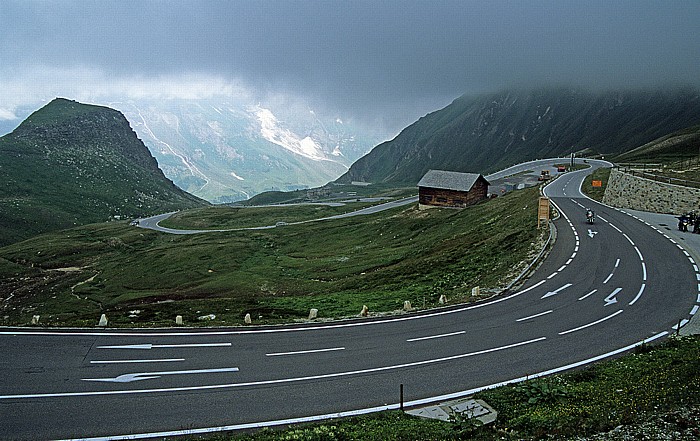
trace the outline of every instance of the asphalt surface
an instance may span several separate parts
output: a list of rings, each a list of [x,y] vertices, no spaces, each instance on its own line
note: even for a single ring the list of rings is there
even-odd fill
[[[256,427],[398,408],[400,384],[404,384],[405,406],[415,406],[468,395],[481,388],[569,369],[627,351],[644,341],[660,341],[669,335],[681,320],[687,320],[698,310],[700,273],[693,257],[662,231],[619,211],[593,202],[579,194],[580,184],[587,171],[565,173],[545,189],[562,214],[555,224],[559,235],[550,255],[521,289],[481,303],[383,319],[357,320],[302,326],[200,330],[136,330],[132,331],[0,329],[3,381],[0,385],[0,439],[57,439],[107,437],[102,439],[174,435]],[[585,207],[592,207],[599,216],[593,226],[585,223]]]

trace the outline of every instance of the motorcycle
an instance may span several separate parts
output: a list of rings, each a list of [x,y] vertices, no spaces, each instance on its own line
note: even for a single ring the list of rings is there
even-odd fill
[[[594,220],[595,216],[593,211],[591,210],[587,210],[586,213],[586,217],[587,223],[592,224],[594,223]]]

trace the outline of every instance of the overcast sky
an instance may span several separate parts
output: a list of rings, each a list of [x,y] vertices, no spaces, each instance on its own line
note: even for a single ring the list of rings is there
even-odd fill
[[[166,1],[58,1],[0,0],[0,119],[12,119],[18,107],[59,96],[81,100],[99,100],[100,96],[172,96],[194,98],[225,95],[257,100],[272,96],[298,97],[317,109],[374,124],[384,124],[389,131],[396,131],[431,111],[444,106],[460,95],[496,91],[512,86],[575,85],[599,89],[657,85],[700,85],[700,1],[581,1],[463,1],[379,1],[284,0]]]

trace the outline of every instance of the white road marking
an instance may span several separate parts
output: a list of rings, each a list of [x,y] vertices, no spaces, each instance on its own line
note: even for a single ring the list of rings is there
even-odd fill
[[[570,264],[573,260],[573,256],[572,258],[569,258],[565,264],[565,266]]]
[[[597,289],[595,289],[593,290],[587,294],[583,296],[578,299],[579,301],[583,300],[588,297],[597,292]]]
[[[530,316],[521,318],[516,320],[516,322],[520,322],[546,315],[553,312],[553,310],[549,310],[547,311]]]
[[[643,281],[646,281],[647,279],[647,271],[646,266],[644,262],[642,262],[643,277]]]
[[[170,388],[150,389],[117,390],[107,391],[67,392],[8,395],[0,395],[0,400],[17,399],[28,399],[58,397],[95,396],[155,393],[223,389],[293,383],[305,381],[363,375],[369,373],[380,372],[433,364],[456,360],[510,349],[546,340],[546,336],[493,348],[462,354],[440,358],[374,368],[302,377],[288,378],[237,383]]]
[[[605,303],[604,307],[606,307],[612,304],[617,303],[616,295],[623,289],[621,288],[617,288],[609,295],[604,299]]]
[[[640,288],[639,292],[638,293],[635,297],[629,304],[629,305],[633,305],[641,296],[643,293],[645,289],[645,284],[643,283]]]
[[[607,278],[603,281],[603,284],[607,284],[608,281],[613,277],[614,273],[610,273]]]
[[[115,441],[154,438],[166,438],[186,435],[211,434],[211,433],[269,427],[356,416],[383,411],[400,409],[401,403],[395,403],[376,407],[359,409],[341,412],[280,420],[274,420],[237,424],[233,425],[183,429],[171,431],[101,437],[72,439],[63,441]],[[467,390],[405,402],[404,406],[413,407],[470,396],[482,391],[498,387],[554,374],[559,372],[566,371],[611,357],[620,354],[668,335],[668,332],[664,331],[647,339],[607,353],[584,360],[523,377],[516,378]]]
[[[699,308],[698,304],[697,306],[696,304],[691,310],[690,315],[695,315],[697,312]]]
[[[195,344],[164,344],[160,345],[148,344],[124,345],[106,346],[98,346],[97,349],[129,349],[150,350],[156,348],[172,348],[195,347],[220,347],[231,346],[233,343],[199,343]],[[171,336],[178,335],[176,334],[171,334]]]
[[[102,382],[109,382],[124,383],[159,378],[166,375],[178,375],[201,374],[215,373],[232,372],[238,372],[239,368],[225,368],[205,369],[193,370],[171,371],[144,373],[131,373],[125,374],[112,378],[105,378],[83,379],[81,381]]]
[[[635,244],[631,239],[626,233],[623,233],[623,235],[629,242],[632,246],[635,246]]]
[[[681,327],[685,326],[689,321],[690,320],[684,319],[682,320],[681,320],[680,324],[675,325],[671,328],[677,330]]]
[[[560,267],[557,271],[558,272],[559,272],[563,271],[566,267],[566,265],[564,265]]]
[[[614,317],[623,312],[623,310],[618,310],[618,311],[610,315],[598,320],[588,324],[575,328],[565,331],[559,333],[559,335],[563,335],[577,331],[596,325]]]
[[[132,363],[146,363],[169,362],[181,362],[186,360],[183,358],[179,358],[175,359],[155,359],[133,360],[108,360],[100,361],[96,360],[94,361],[90,361],[91,364],[109,364]]]
[[[466,334],[466,331],[460,331],[456,332],[437,335],[408,339],[405,341],[409,342],[413,342],[427,340],[446,337],[458,335]]]
[[[559,273],[557,272],[554,273],[547,277],[547,280],[551,279],[557,275]]]
[[[540,298],[543,299],[557,294],[563,290],[573,285],[570,283],[569,283],[565,285],[557,289],[558,290],[548,292]]]
[[[634,248],[638,255],[640,259],[640,261],[644,261],[644,259],[639,249],[635,246]]]
[[[266,356],[270,357],[277,356],[296,355],[316,353],[325,352],[338,351],[345,350],[345,347],[338,347],[334,348],[330,348],[310,350],[298,351],[285,352],[275,353],[267,353]]]

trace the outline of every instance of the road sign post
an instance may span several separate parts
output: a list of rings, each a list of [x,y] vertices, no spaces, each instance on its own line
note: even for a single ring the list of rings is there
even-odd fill
[[[549,198],[545,197],[540,197],[538,207],[538,227],[539,229],[542,223],[547,224],[550,218],[550,213]]]

